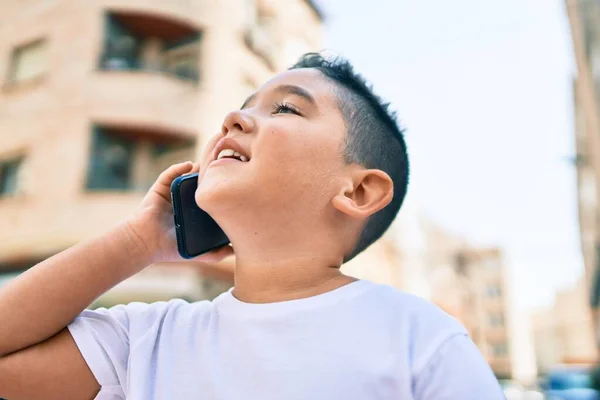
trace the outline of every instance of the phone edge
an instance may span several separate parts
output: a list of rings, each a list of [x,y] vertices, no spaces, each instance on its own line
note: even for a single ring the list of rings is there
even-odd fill
[[[178,192],[182,182],[194,175],[183,175],[174,179],[170,186],[171,202],[173,210],[173,223],[175,228],[177,245],[178,251],[180,256],[185,259],[191,259],[197,257],[187,252],[185,243],[184,226],[183,218],[181,218],[182,214],[182,209],[181,200],[179,194],[175,195]],[[179,222],[178,224],[175,215],[180,215]]]

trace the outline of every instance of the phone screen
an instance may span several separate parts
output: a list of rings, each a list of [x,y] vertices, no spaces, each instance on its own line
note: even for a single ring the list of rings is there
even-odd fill
[[[189,258],[194,257],[223,246],[230,242],[226,235],[210,215],[198,207],[195,200],[195,192],[197,188],[197,174],[190,175],[178,178],[173,182],[172,189],[173,205],[179,253],[185,258]]]

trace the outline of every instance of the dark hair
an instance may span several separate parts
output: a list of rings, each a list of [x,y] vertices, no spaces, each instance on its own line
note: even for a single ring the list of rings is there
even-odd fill
[[[395,218],[403,202],[407,191],[409,176],[409,163],[406,145],[402,130],[396,120],[396,114],[389,110],[389,104],[373,93],[372,87],[356,72],[350,62],[339,57],[328,59],[317,53],[307,53],[289,69],[313,68],[319,71],[336,85],[338,101],[348,129],[343,157],[347,163],[355,163],[370,169],[378,169],[387,173],[393,181],[394,187],[393,199],[387,206],[369,218],[352,252],[344,257],[344,262],[348,261],[364,250],[383,235]]]

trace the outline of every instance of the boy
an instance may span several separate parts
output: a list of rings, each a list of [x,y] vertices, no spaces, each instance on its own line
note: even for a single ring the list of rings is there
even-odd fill
[[[339,265],[357,255],[382,235],[397,214],[406,192],[409,168],[405,142],[393,116],[345,60],[329,61],[316,54],[307,54],[290,70],[268,81],[237,110],[226,115],[221,132],[210,141],[196,167],[190,162],[175,165],[164,171],[147,194],[138,213],[102,237],[79,244],[33,267],[0,292],[0,311],[3,327],[0,331],[0,397],[11,399],[262,399],[315,399],[464,400],[504,398],[492,373],[460,324],[429,303],[387,287],[353,279],[340,273]],[[84,310],[96,297],[153,262],[178,260],[168,188],[175,177],[199,170],[196,202],[211,214],[231,239],[232,245],[198,258],[212,263],[236,252],[235,288],[211,302],[187,303],[181,300],[148,304],[137,303],[94,311]]]

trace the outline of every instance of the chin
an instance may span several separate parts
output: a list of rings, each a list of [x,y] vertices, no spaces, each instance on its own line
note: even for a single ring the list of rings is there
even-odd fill
[[[244,205],[244,193],[247,193],[247,184],[242,186],[240,182],[235,182],[225,179],[215,179],[206,176],[199,183],[195,195],[195,199],[198,206],[210,214],[223,212],[235,207],[239,207]]]

